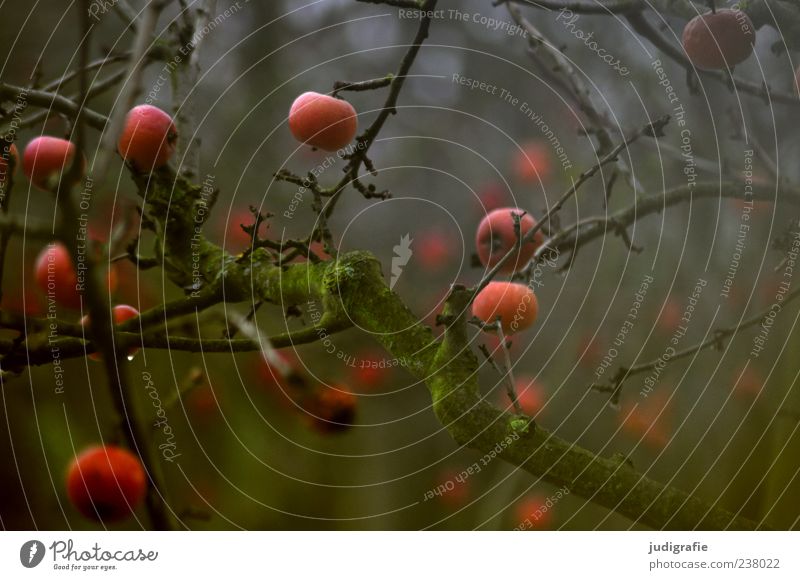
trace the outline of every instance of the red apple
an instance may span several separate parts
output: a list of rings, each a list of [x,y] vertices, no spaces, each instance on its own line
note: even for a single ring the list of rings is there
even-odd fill
[[[577,351],[578,363],[583,367],[588,369],[595,370],[600,361],[603,357],[605,353],[603,352],[602,347],[598,339],[594,339],[592,335],[587,333],[579,339]]]
[[[382,353],[376,351],[366,350],[358,354],[353,362],[352,373],[352,380],[354,385],[365,388],[363,390],[375,390],[385,383],[390,373],[390,368],[386,366],[386,360]]]
[[[352,141],[357,131],[357,115],[355,109],[346,101],[329,96],[314,92],[306,92],[296,98],[291,107],[288,121],[291,132],[298,141],[328,151],[335,151],[344,147]]]
[[[110,523],[126,519],[142,502],[147,490],[147,481],[145,472],[139,459],[128,451],[118,447],[107,445],[90,447],[77,456],[68,468],[66,483],[68,497],[73,506],[86,518],[105,523]]]
[[[535,294],[527,285],[509,282],[490,282],[476,297],[473,302],[472,309],[473,315],[487,324],[494,323],[499,316],[504,334],[511,334],[528,328],[535,323],[538,311],[538,304]]]
[[[547,145],[538,141],[533,141],[522,144],[519,150],[515,153],[514,162],[514,166],[515,172],[519,180],[525,182],[537,182],[548,178],[552,170],[550,152]]]
[[[232,212],[222,234],[225,248],[230,252],[238,253],[249,249],[252,243],[251,237],[241,226],[252,226],[255,222],[255,216],[247,209],[238,209]],[[263,221],[260,230],[264,227]]]
[[[66,140],[48,136],[43,136],[34,139],[27,145],[23,158],[23,169],[25,174],[32,183],[41,189],[48,191],[56,191],[59,187],[62,175],[70,170],[75,154],[76,149],[74,144]]]
[[[436,496],[441,504],[450,509],[459,509],[468,503],[471,495],[471,475],[459,470],[452,468],[446,468],[439,473],[436,479],[435,485],[433,489],[438,492]]]
[[[478,256],[482,264],[488,268],[494,267],[506,254],[517,246],[518,241],[514,226],[514,215],[519,216],[520,235],[524,237],[537,223],[533,216],[518,208],[501,208],[492,211],[483,218],[478,227],[476,235],[476,244]],[[530,241],[525,243],[501,268],[500,273],[511,273],[518,269],[524,268],[533,256],[535,252],[545,241],[544,234],[539,230]]]
[[[348,430],[353,424],[355,419],[357,403],[355,395],[346,387],[339,385],[328,386],[322,384],[313,396],[308,408],[313,426],[322,433],[336,433]]]
[[[732,380],[734,388],[734,393],[738,396],[749,399],[755,398],[759,396],[764,388],[765,380],[757,370],[753,367],[752,363],[743,370],[734,374]]]
[[[547,401],[547,395],[542,387],[536,380],[531,377],[525,376],[516,377],[515,384],[515,388],[518,401],[523,412],[529,416],[534,417],[541,412]],[[500,387],[501,397],[501,406],[505,409],[513,410],[512,404],[508,396],[505,383]]]
[[[636,401],[626,401],[621,407],[619,415],[623,430],[630,435],[639,439],[649,446],[659,450],[665,448],[669,440],[669,411],[670,403],[669,398],[663,390],[651,391],[649,396],[643,399],[638,396]]]
[[[726,69],[742,62],[748,58],[752,52],[756,36],[755,28],[748,15],[739,10],[719,8],[715,11],[696,16],[689,21],[683,30],[682,43],[689,60],[697,67],[703,69]]]
[[[437,230],[428,230],[415,236],[414,241],[416,249],[414,255],[414,257],[425,271],[432,272],[440,271],[452,256],[454,245],[450,239],[443,233]]]
[[[480,207],[482,213],[487,213],[507,205],[506,201],[508,197],[506,188],[500,183],[494,182],[490,182],[481,187],[477,193]]]
[[[681,321],[684,315],[684,307],[679,300],[670,296],[664,301],[657,323],[658,327],[665,333],[672,333],[681,325]]]
[[[174,153],[178,136],[176,127],[171,117],[165,112],[155,106],[144,104],[135,107],[128,112],[123,130],[118,143],[118,150],[121,156],[139,172],[148,173],[167,164]]]
[[[81,303],[81,293],[77,287],[80,282],[67,247],[60,243],[52,243],[43,249],[37,257],[35,265],[35,280],[40,289],[48,298],[52,298],[58,305],[73,309],[80,309]],[[107,282],[109,293],[113,293],[117,285],[117,277],[113,266],[107,273]]]

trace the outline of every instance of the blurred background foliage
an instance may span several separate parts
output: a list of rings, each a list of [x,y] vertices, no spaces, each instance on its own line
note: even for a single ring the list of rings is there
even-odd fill
[[[797,526],[798,370],[795,305],[780,312],[761,356],[744,368],[756,330],[745,331],[723,347],[668,365],[649,396],[641,397],[644,375],[627,382],[618,408],[608,404],[608,395],[589,390],[645,275],[654,275],[639,317],[609,370],[662,355],[698,278],[709,280],[682,346],[702,340],[711,328],[730,326],[774,303],[783,253],[770,247],[797,213],[778,197],[774,203],[757,203],[730,298],[719,296],[735,247],[743,204],[724,199],[696,200],[642,219],[629,231],[639,255],[612,234],[585,247],[565,273],[545,266],[537,289],[541,315],[534,329],[513,339],[514,372],[521,385],[533,385],[525,403],[547,429],[603,455],[624,454],[646,475],[696,493],[733,511],[781,527]],[[141,406],[149,405],[141,373],[150,372],[164,402],[192,382],[197,384],[167,409],[180,460],[163,464],[171,506],[194,529],[326,529],[513,529],[550,498],[553,505],[535,526],[552,529],[627,528],[636,524],[570,494],[552,501],[558,491],[498,459],[431,500],[424,497],[482,459],[480,454],[458,448],[433,417],[428,391],[400,368],[363,370],[360,363],[390,359],[366,334],[354,329],[332,337],[335,355],[319,344],[298,347],[286,356],[318,382],[347,386],[358,395],[357,425],[345,433],[322,433],[284,393],[255,353],[204,355],[150,350],[130,362],[131,384],[141,387]],[[581,129],[582,115],[531,65],[524,38],[475,23],[437,18],[393,116],[372,151],[379,187],[392,191],[391,201],[366,200],[353,190],[346,193],[330,226],[342,250],[369,249],[382,261],[387,277],[394,244],[410,233],[414,255],[395,288],[421,320],[431,322],[451,282],[477,282],[482,270],[471,265],[475,229],[487,206],[517,205],[539,216],[597,156]],[[273,238],[305,236],[316,219],[307,194],[291,218],[285,217],[297,187],[272,180],[282,166],[301,174],[325,163],[325,155],[296,144],[285,124],[294,96],[309,89],[327,93],[335,81],[372,79],[394,71],[418,22],[397,17],[398,9],[340,0],[316,2],[246,2],[204,39],[204,75],[191,97],[201,116],[202,170],[221,191],[207,235],[239,253],[248,243],[237,224],[250,222],[248,205],[273,213],[266,231]],[[65,364],[66,391],[56,394],[52,367],[41,367],[3,378],[0,439],[0,521],[4,528],[91,528],[64,499],[63,474],[75,451],[104,438],[114,425],[101,365],[76,359]],[[664,63],[686,110],[703,181],[742,175],[746,146],[739,133],[742,112],[749,132],[786,160],[797,156],[796,110],[734,95],[721,84],[703,83],[700,94],[690,94],[680,68]],[[567,33],[552,13],[531,10],[537,26],[566,47],[599,101],[607,102],[618,124],[628,131],[672,110],[649,64],[659,56],[614,18],[582,16],[579,25],[624,61],[632,73],[624,80]],[[71,1],[41,3],[4,2],[0,7],[1,80],[24,86],[33,78],[52,79],[75,67],[76,17]],[[637,179],[648,194],[683,184],[679,129],[672,123],[660,141],[642,140],[628,153]],[[42,315],[45,301],[32,284],[32,265],[41,243],[17,236],[10,251],[2,307]],[[111,225],[134,217],[138,198],[120,160],[105,184],[95,184],[92,227],[98,239],[107,240]],[[183,294],[156,269],[140,273],[121,263],[115,301],[144,309]],[[573,165],[565,172],[537,126],[500,97],[453,83],[454,74],[496,85],[529,104],[557,134]],[[736,68],[741,75],[759,80],[759,65],[774,87],[792,91],[792,67],[787,57],[769,54],[772,30],[761,29],[756,59]],[[561,224],[605,213],[602,178],[596,176],[561,213]],[[11,210],[16,215],[52,220],[55,202],[19,177]],[[95,27],[94,56],[127,49],[132,37],[111,13]],[[440,7],[509,21],[508,13],[487,1],[442,2]],[[383,102],[382,92],[346,93],[367,126]],[[201,317],[203,336],[222,336],[226,312],[248,313],[248,305],[235,304]],[[264,334],[286,331],[280,308],[263,306],[255,316]],[[48,121],[19,133],[20,146],[39,133],[64,134],[70,127],[55,114]],[[487,396],[507,407],[500,376],[487,365],[481,377]],[[631,206],[636,194],[618,182],[607,211]],[[156,86],[163,62],[148,66],[144,87]],[[91,107],[107,112],[114,100],[111,92],[92,101]],[[172,106],[168,83],[153,102],[169,111]],[[171,327],[170,333],[197,334],[195,320]],[[340,178],[337,164],[320,175],[323,184]],[[120,527],[147,526],[144,512]],[[798,167],[782,163],[781,173],[796,180]],[[497,347],[491,337],[476,335],[476,343]],[[521,152],[528,151],[537,169],[529,169]],[[758,179],[771,179],[756,159]],[[667,19],[678,35],[684,22]],[[300,327],[309,320],[300,316],[290,326]]]

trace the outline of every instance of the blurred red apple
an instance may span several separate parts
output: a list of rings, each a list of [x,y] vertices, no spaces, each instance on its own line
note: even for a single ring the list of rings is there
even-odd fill
[[[681,302],[677,299],[670,296],[664,301],[661,312],[657,321],[657,327],[665,333],[673,333],[681,324],[681,320],[684,315],[684,308]]]
[[[764,386],[765,381],[759,372],[755,369],[752,363],[741,371],[734,374],[731,380],[733,384],[734,394],[741,397],[750,399],[758,397]]]
[[[444,506],[451,509],[458,509],[467,504],[470,498],[471,485],[470,478],[474,476],[451,467],[447,467],[438,473],[433,489],[438,492],[436,496],[439,502]]]
[[[516,391],[519,403],[524,413],[532,417],[537,415],[543,408],[547,401],[547,394],[541,385],[534,379],[530,377],[523,376],[516,378]]]
[[[584,368],[591,370],[596,370],[597,366],[600,362],[604,354],[600,341],[592,336],[591,334],[587,333],[579,339],[577,349],[578,363]]]
[[[646,445],[659,450],[665,448],[670,438],[670,429],[669,425],[670,413],[670,400],[665,390],[651,391],[646,398],[635,395],[623,404],[618,416],[621,422],[623,431],[632,436],[643,441]]]
[[[514,514],[515,526],[524,530],[540,530],[549,529],[553,520],[553,506],[547,507],[547,498],[539,494],[533,494],[527,496],[518,502],[514,509]]]
[[[479,202],[478,204],[482,214],[488,213],[496,209],[510,205],[508,204],[508,194],[506,189],[501,183],[495,182],[491,182],[484,185],[479,189],[477,194]]]
[[[538,141],[532,141],[522,144],[521,149],[515,152],[514,163],[514,167],[515,173],[520,181],[527,182],[537,182],[540,180],[544,181],[549,177],[552,169],[550,152],[547,145]]]
[[[445,234],[437,230],[430,230],[417,234],[414,238],[414,258],[421,266],[425,270],[431,272],[440,271],[447,262],[453,256],[455,245]]]
[[[346,387],[342,385],[320,385],[317,391],[310,398],[307,407],[312,424],[317,431],[327,434],[344,432],[350,429],[354,423],[357,406],[357,400],[354,394]]]
[[[391,372],[391,366],[387,364],[388,360],[384,352],[373,349],[367,349],[360,352],[353,357],[353,364],[348,367],[351,371],[352,384],[367,391],[374,390],[381,387],[388,379]]]

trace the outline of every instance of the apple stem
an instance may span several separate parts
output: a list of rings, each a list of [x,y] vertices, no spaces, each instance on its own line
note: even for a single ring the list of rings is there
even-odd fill
[[[506,385],[507,393],[512,403],[516,414],[524,414],[518,399],[516,391],[515,381],[510,353],[504,332],[503,331],[501,321],[499,317],[495,324],[501,347],[504,357]]]

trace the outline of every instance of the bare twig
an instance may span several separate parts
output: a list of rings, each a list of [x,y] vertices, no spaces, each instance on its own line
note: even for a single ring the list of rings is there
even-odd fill
[[[707,198],[721,198],[744,199],[745,182],[741,181],[727,181],[720,183],[716,182],[698,183],[694,186],[684,186],[645,196],[634,204],[607,217],[594,217],[579,221],[557,232],[537,249],[532,260],[537,261],[547,252],[553,249],[575,252],[593,240],[605,236],[610,232],[616,233],[618,227],[627,227],[649,215],[663,211],[668,208],[685,202]],[[752,184],[753,200],[774,201],[775,184]],[[781,196],[784,201],[793,205],[800,205],[800,188],[788,184],[781,187]]]
[[[516,24],[526,31],[530,55],[540,64],[540,68],[544,74],[559,79],[558,85],[570,96],[587,118],[591,133],[595,135],[599,144],[598,155],[602,156],[608,153],[615,145],[609,128],[621,129],[613,121],[610,109],[596,105],[586,84],[581,76],[572,65],[572,61],[564,55],[562,51],[547,39],[543,33],[524,17],[518,7],[507,3],[507,9]],[[619,158],[615,160],[618,171],[624,176],[626,181],[633,190],[639,192],[643,191],[642,185],[638,183],[624,159]]]
[[[0,98],[4,99],[15,100],[22,95],[29,104],[54,110],[72,119],[76,118],[79,113],[86,123],[94,129],[104,130],[108,119],[103,115],[85,107],[81,107],[71,99],[51,92],[21,87],[0,82]]]
[[[114,0],[112,4],[115,12],[126,27],[136,34],[139,16],[135,9],[129,4],[127,0]]]
[[[390,74],[384,77],[362,81],[351,82],[345,81],[338,81],[334,82],[334,87],[331,93],[332,96],[336,96],[339,92],[348,91],[352,91],[356,92],[380,89],[390,85],[395,75]]]
[[[772,305],[751,317],[734,326],[714,330],[710,338],[675,353],[669,358],[670,363],[690,356],[708,348],[721,348],[723,341],[741,331],[761,323],[771,313]],[[652,370],[664,364],[662,357],[631,367],[620,367],[609,383],[593,383],[590,388],[599,392],[610,393],[612,405],[618,403],[625,381],[633,376]],[[786,295],[782,302],[784,306],[800,295],[800,288]]]

